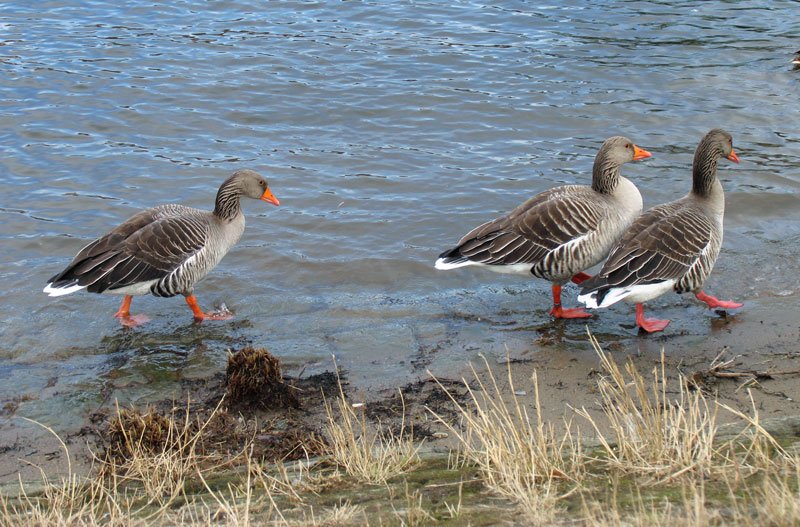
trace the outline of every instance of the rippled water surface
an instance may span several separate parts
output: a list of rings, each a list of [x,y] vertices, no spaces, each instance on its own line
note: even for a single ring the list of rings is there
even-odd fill
[[[425,368],[447,372],[484,351],[500,354],[508,343],[520,353],[536,352],[541,333],[555,332],[577,341],[584,323],[550,321],[548,284],[468,269],[444,273],[433,270],[433,259],[471,227],[505,212],[531,195],[560,183],[588,183],[595,150],[610,135],[625,134],[655,155],[622,170],[639,186],[647,206],[679,197],[688,190],[692,152],[701,136],[713,126],[729,129],[742,162],[719,164],[728,199],[725,246],[708,288],[718,296],[746,301],[738,320],[754,324],[769,318],[772,298],[793,309],[798,287],[800,152],[800,72],[791,70],[790,57],[799,46],[800,11],[796,2],[490,2],[208,2],[48,2],[44,4],[10,0],[0,4],[0,237],[3,249],[0,273],[0,402],[35,393],[21,405],[25,415],[68,427],[111,396],[134,401],[175,390],[175,380],[224,370],[226,349],[250,342],[266,346],[297,370],[329,369],[333,353],[352,381],[367,387],[401,384],[425,375]],[[217,186],[230,172],[246,166],[266,175],[282,206],[245,202],[248,226],[242,241],[196,290],[205,307],[224,303],[236,314],[235,321],[194,325],[182,299],[136,298],[132,311],[149,314],[153,322],[135,331],[122,331],[113,316],[119,297],[79,294],[52,299],[40,292],[47,278],[63,268],[82,246],[143,207],[171,201],[211,209]],[[704,338],[714,333],[714,315],[689,299],[668,295],[652,304],[674,319],[668,332]],[[590,325],[597,332],[635,341],[630,306],[603,311]]]

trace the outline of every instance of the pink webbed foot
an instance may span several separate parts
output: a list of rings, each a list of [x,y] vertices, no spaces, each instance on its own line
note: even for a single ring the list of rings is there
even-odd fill
[[[669,325],[670,321],[665,319],[645,318],[642,304],[636,304],[636,325],[646,332],[650,333],[662,331]]]
[[[195,322],[201,322],[205,320],[228,320],[233,318],[233,314],[225,308],[216,312],[206,313],[200,308],[194,295],[190,295],[186,297],[186,302],[190,308],[192,310]]]
[[[648,318],[646,319],[637,320],[637,325],[643,330],[649,333],[657,332],[662,331],[670,324],[670,320],[664,319],[660,319]]]
[[[202,317],[195,316],[194,318],[196,322],[201,322],[205,320],[228,320],[233,318],[233,314],[229,312],[213,312],[209,313],[202,313]]]
[[[729,309],[733,309],[740,308],[744,304],[731,301],[722,301],[701,291],[695,294],[696,298],[707,304],[710,309],[718,308]]]
[[[555,305],[551,310],[549,314],[555,318],[569,319],[586,318],[591,318],[592,314],[586,311],[582,308],[564,308],[559,305]]]
[[[148,322],[151,319],[145,315],[130,315],[130,307],[132,300],[132,295],[125,295],[122,304],[114,316],[120,320],[120,322],[124,327],[133,328]]]
[[[135,315],[119,316],[115,315],[119,320],[121,325],[128,328],[134,328],[144,324],[151,320],[148,316],[144,315]]]
[[[556,284],[552,284],[553,307],[550,311],[550,315],[556,318],[570,319],[579,318],[590,318],[592,315],[581,308],[574,308],[564,309],[561,305],[561,286]]]

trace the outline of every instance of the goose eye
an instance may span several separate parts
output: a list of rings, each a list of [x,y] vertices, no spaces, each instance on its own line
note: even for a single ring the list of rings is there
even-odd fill
[[[625,145],[625,148],[631,148],[631,144],[629,143]]]

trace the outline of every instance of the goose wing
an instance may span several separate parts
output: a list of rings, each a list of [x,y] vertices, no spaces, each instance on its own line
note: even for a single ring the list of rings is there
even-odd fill
[[[82,249],[67,269],[51,279],[51,283],[65,281],[84,286],[91,292],[99,292],[164,278],[197,253],[205,246],[209,233],[208,223],[191,216],[177,216],[159,217],[158,211],[148,210],[137,214],[115,229]]]
[[[598,275],[584,283],[584,292],[607,287],[625,287],[679,279],[700,263],[702,257],[708,250],[712,239],[713,225],[707,216],[691,208],[683,208],[674,203],[652,209],[639,217],[626,233],[611,254]]]
[[[470,260],[491,265],[510,265],[524,263],[536,264],[550,252],[595,230],[603,214],[592,191],[586,187],[568,186],[551,190],[536,196],[518,207],[508,215],[479,226],[461,239],[459,243],[459,252]]]

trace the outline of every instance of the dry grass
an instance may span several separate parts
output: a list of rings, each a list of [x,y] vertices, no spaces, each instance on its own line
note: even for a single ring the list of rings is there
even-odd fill
[[[21,481],[19,493],[16,497],[0,496],[0,526],[18,526],[18,525],[66,527],[93,527],[103,525],[138,525],[129,518],[141,511],[135,509],[134,502],[126,495],[118,495],[108,488],[100,478],[85,478],[73,473],[69,451],[59,436],[49,427],[33,422],[45,429],[58,439],[67,460],[67,475],[53,482],[41,468],[41,491],[30,493]]]
[[[737,436],[725,443],[728,450],[727,455],[735,465],[737,480],[758,473],[767,474],[786,471],[787,469],[797,465],[798,461],[797,456],[787,452],[780,444],[761,424],[758,407],[749,388],[747,391],[750,402],[751,413],[748,415],[720,402],[719,406],[739,418],[741,422],[747,425]]]
[[[335,406],[326,400],[325,407],[327,422],[326,432],[329,439],[327,450],[333,461],[350,476],[361,482],[373,484],[384,484],[390,479],[405,473],[419,462],[418,452],[421,445],[414,443],[411,432],[406,429],[404,420],[397,435],[393,435],[382,429],[379,422],[374,429],[368,423],[363,411],[354,408],[345,395],[340,381],[339,386],[339,395],[335,400]]]
[[[182,493],[188,480],[206,469],[212,470],[215,460],[213,456],[201,455],[198,451],[198,444],[210,422],[214,419],[224,399],[223,397],[207,419],[197,425],[194,421],[188,400],[186,411],[181,420],[174,410],[171,416],[161,416],[150,410],[143,413],[133,409],[121,409],[117,406],[117,412],[110,425],[109,436],[111,443],[101,463],[101,474],[107,476],[114,487],[133,484],[141,488],[150,501],[165,507]]]
[[[184,525],[195,526],[218,525],[250,525],[251,512],[257,511],[269,518],[275,515],[271,491],[275,488],[265,485],[258,501],[253,499],[255,465],[251,448],[241,454],[246,470],[240,481],[231,481],[221,489],[212,488],[206,480],[206,474],[215,474],[222,464],[208,464],[209,457],[198,455],[196,447],[212,417],[196,426],[189,411],[181,421],[170,417],[156,417],[152,411],[140,411],[118,408],[110,426],[111,444],[103,457],[96,457],[99,467],[94,476],[81,477],[73,473],[68,449],[62,440],[61,445],[68,463],[68,475],[54,482],[42,471],[40,489],[33,493],[21,481],[18,496],[0,496],[0,526],[95,526]],[[206,491],[201,499],[187,492],[187,487],[201,483]]]
[[[80,478],[69,471],[69,476],[52,483],[42,471],[42,490],[34,495],[23,486],[18,496],[0,496],[0,526],[33,525],[37,526],[162,525],[208,526],[213,525],[307,525],[312,526],[369,525],[363,507],[346,501],[333,506],[313,506],[307,499],[343,481],[342,475],[325,467],[322,461],[309,459],[308,451],[316,451],[319,445],[310,445],[304,460],[286,464],[263,465],[253,458],[253,442],[232,459],[203,453],[203,438],[221,405],[222,401],[203,421],[192,415],[189,403],[184,411],[162,416],[150,409],[143,411],[118,408],[109,425],[109,444],[104,455],[95,457],[100,466],[93,477]],[[357,415],[341,388],[336,403],[343,417],[341,423],[334,418],[332,406],[327,405],[335,437],[331,458],[359,481],[383,482],[410,469],[419,459],[417,453],[419,447],[406,432],[398,438],[370,430],[363,415]],[[419,525],[418,519],[427,514],[418,506],[403,513],[402,523]]]
[[[419,527],[432,524],[437,520],[427,511],[423,505],[423,493],[419,490],[411,491],[406,484],[405,491],[405,500],[404,507],[399,509],[392,505],[395,516],[402,527]]]
[[[578,483],[582,476],[580,439],[573,435],[570,423],[564,423],[564,434],[558,434],[554,425],[542,419],[537,378],[535,372],[532,378],[534,390],[534,417],[530,415],[528,410],[515,394],[515,388],[509,370],[508,391],[512,394],[510,404],[504,401],[503,392],[484,357],[485,366],[489,378],[488,385],[481,381],[476,371],[472,371],[479,384],[475,391],[465,382],[472,404],[469,408],[462,405],[443,387],[460,413],[463,424],[455,425],[429,409],[434,416],[450,430],[460,443],[461,453],[466,460],[479,468],[488,487],[500,494],[516,501],[533,524],[549,524],[559,511],[558,503],[573,491],[562,492],[560,482]]]
[[[744,500],[731,500],[737,507],[737,515],[740,519],[740,525],[758,525],[771,526],[794,525],[800,524],[800,459],[796,458],[785,460],[785,465],[765,475],[758,485],[750,487],[747,491],[749,495],[746,501],[753,504],[752,508],[742,506]]]
[[[310,519],[304,522],[295,524],[304,527],[341,527],[357,525],[363,525],[368,526],[369,522],[362,506],[353,505],[348,501],[325,510],[317,516],[312,510]]]
[[[800,470],[797,458],[790,455],[761,425],[755,401],[751,398],[752,409],[749,415],[726,406],[698,391],[689,390],[682,375],[670,384],[662,354],[662,363],[647,376],[641,374],[631,361],[621,367],[590,337],[603,371],[597,383],[601,412],[599,416],[582,408],[575,412],[589,423],[600,446],[589,448],[568,419],[561,423],[561,433],[556,433],[554,425],[543,421],[536,372],[531,378],[535,400],[530,413],[517,396],[509,370],[506,386],[501,389],[488,362],[484,361],[486,382],[473,368],[477,389],[464,382],[472,401],[464,406],[450,396],[462,420],[455,424],[433,412],[459,442],[461,457],[477,468],[487,488],[515,502],[529,524],[548,525],[552,524],[670,526],[728,525],[730,521],[743,525],[800,525]],[[718,410],[730,411],[744,425],[740,434],[724,441],[718,440]],[[582,511],[581,517],[566,518],[563,511],[577,503]],[[624,481],[609,493],[608,481]],[[713,501],[705,494],[708,484],[714,489]]]
[[[632,362],[628,361],[623,371],[610,355],[604,352],[591,333],[589,337],[605,373],[597,380],[603,414],[600,422],[584,408],[576,412],[590,423],[602,447],[602,453],[593,460],[607,466],[609,470],[632,474],[642,483],[661,484],[683,478],[733,477],[737,482],[754,474],[783,469],[794,460],[761,425],[757,406],[749,389],[751,411],[749,415],[708,397],[700,390],[689,390],[687,379],[679,373],[676,381],[668,382],[663,349],[659,367],[652,371],[650,379],[641,374]],[[741,432],[732,439],[718,440],[719,427],[717,419],[719,409],[731,413],[744,425]],[[676,392],[677,396],[670,398],[667,394]]]
[[[705,527],[711,525],[730,525],[719,510],[707,506],[704,482],[701,477],[694,481],[684,480],[679,488],[674,490],[680,495],[677,501],[671,501],[666,498],[647,498],[638,492],[631,496],[628,507],[622,508],[616,499],[604,502],[593,499],[583,499],[582,504],[582,524],[591,527],[615,527],[623,525],[633,527]]]
[[[458,443],[457,463],[428,473],[420,464],[419,447],[404,429],[395,437],[369,424],[363,412],[349,402],[340,383],[338,396],[327,404],[328,457],[312,459],[313,444],[301,461],[265,465],[255,458],[253,441],[232,457],[205,454],[201,446],[216,411],[201,420],[187,412],[159,417],[152,412],[118,408],[110,429],[114,442],[92,476],[80,477],[71,472],[56,481],[43,472],[36,493],[23,484],[17,496],[0,495],[0,527],[20,525],[70,527],[170,525],[207,526],[284,526],[333,527],[349,525],[489,525],[496,524],[670,527],[718,525],[767,526],[800,525],[800,458],[785,448],[763,426],[751,393],[751,409],[745,413],[718,403],[713,397],[686,388],[685,378],[670,379],[664,362],[644,376],[629,362],[621,366],[592,339],[603,372],[597,382],[599,411],[576,410],[577,415],[588,422],[599,443],[590,447],[569,418],[555,424],[543,418],[536,373],[531,377],[533,402],[526,406],[518,396],[510,375],[500,383],[486,362],[485,372],[472,371],[478,383],[474,390],[467,382],[467,404],[452,396],[459,423],[437,416]],[[721,438],[717,415],[728,411],[742,426],[738,434]],[[436,471],[453,475],[447,483],[431,484]],[[510,501],[515,509],[502,508]]]
[[[781,470],[776,470],[762,477],[751,481],[737,492],[731,482],[721,485],[729,494],[724,501],[710,499],[707,490],[708,481],[701,477],[683,479],[677,487],[671,488],[673,494],[677,494],[677,498],[657,497],[653,495],[645,496],[640,491],[631,496],[626,507],[622,507],[618,499],[599,501],[588,496],[582,501],[581,524],[593,527],[609,527],[622,525],[634,527],[695,527],[736,525],[742,527],[773,527],[796,525],[800,524],[800,473],[796,459]]]
[[[678,398],[673,400],[667,396],[668,384],[663,349],[660,367],[653,370],[650,380],[641,374],[632,362],[627,362],[623,371],[610,355],[604,352],[595,338],[590,333],[589,338],[605,372],[597,382],[602,401],[603,421],[599,422],[584,407],[576,412],[590,423],[603,447],[604,460],[614,469],[649,477],[654,481],[673,478],[690,472],[708,476],[714,466],[716,450],[714,442],[717,431],[717,405],[709,402],[700,390],[690,391],[682,375],[677,379]]]
[[[458,492],[458,500],[452,504],[446,501],[444,503],[447,513],[448,518],[453,519],[457,519],[461,517],[463,510],[463,480],[459,483]]]

